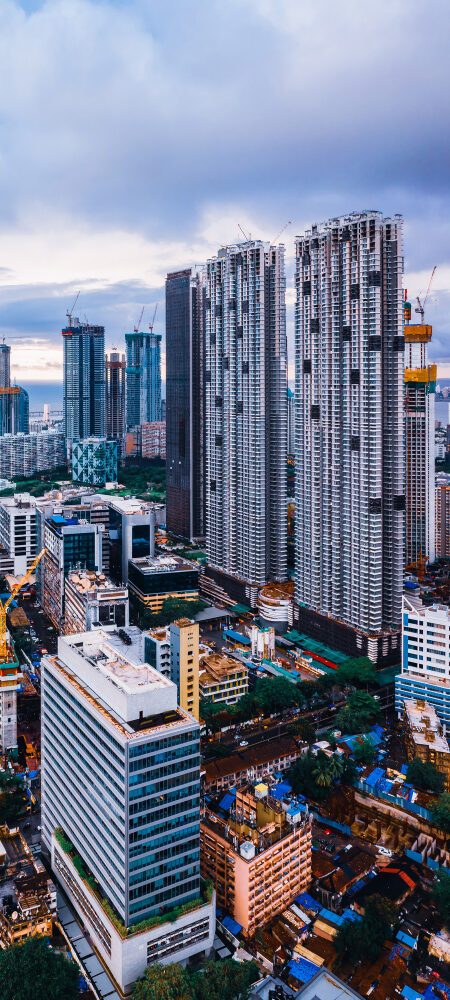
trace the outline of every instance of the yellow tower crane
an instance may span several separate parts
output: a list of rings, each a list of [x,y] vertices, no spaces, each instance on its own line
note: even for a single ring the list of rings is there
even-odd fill
[[[6,662],[13,659],[13,651],[10,646],[7,639],[6,614],[9,606],[24,584],[29,578],[34,571],[46,551],[43,547],[25,574],[17,584],[13,588],[7,600],[4,604],[0,601],[0,662]]]

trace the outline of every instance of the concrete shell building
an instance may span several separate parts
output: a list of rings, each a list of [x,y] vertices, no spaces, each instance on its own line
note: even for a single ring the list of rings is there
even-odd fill
[[[404,352],[402,285],[402,218],[384,218],[381,213],[368,211],[330,220],[311,229],[296,240],[296,577],[297,620],[300,626],[318,638],[325,637],[352,654],[365,653],[377,662],[398,658],[404,561],[404,532],[405,506],[403,410]]]
[[[406,564],[418,562],[420,554],[432,564],[435,559],[435,409],[436,365],[428,365],[428,344],[431,340],[432,326],[407,323],[404,328],[405,340],[405,420],[406,452]]]
[[[270,580],[283,580],[286,576],[287,553],[286,540],[287,372],[284,249],[258,240],[222,249],[207,263],[205,313],[206,355],[206,530],[209,571],[225,590],[231,588],[236,598],[254,606],[258,588]]]
[[[450,484],[445,481],[438,478],[435,484],[435,558],[450,558]]]

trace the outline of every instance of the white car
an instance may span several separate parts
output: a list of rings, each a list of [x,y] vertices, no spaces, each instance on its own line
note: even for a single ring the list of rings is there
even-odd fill
[[[381,855],[388,857],[392,857],[393,856],[393,852],[389,849],[383,846],[378,846],[377,844],[377,852]]]
[[[244,747],[248,746],[248,741],[244,740],[241,740],[239,744],[240,747]]]

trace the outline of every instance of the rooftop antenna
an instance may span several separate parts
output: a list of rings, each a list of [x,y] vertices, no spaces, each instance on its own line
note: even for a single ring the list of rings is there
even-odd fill
[[[68,319],[70,329],[72,326],[72,316],[77,302],[80,294],[79,290],[77,293],[71,309],[69,310],[71,311],[66,312],[66,315]]]

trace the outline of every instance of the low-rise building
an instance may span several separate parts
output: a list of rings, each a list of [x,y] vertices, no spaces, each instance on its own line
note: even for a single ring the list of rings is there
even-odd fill
[[[74,482],[95,486],[103,486],[107,483],[117,483],[117,467],[118,445],[117,440],[109,440],[99,437],[91,437],[73,442],[71,458],[72,464],[72,477]]]
[[[206,701],[215,702],[223,702],[233,706],[248,690],[248,671],[244,664],[240,664],[237,660],[220,653],[212,653],[209,655],[202,657],[200,662],[199,677],[200,697]]]
[[[450,791],[450,749],[447,739],[443,736],[441,724],[433,706],[422,700],[406,699],[404,705],[405,739],[408,759],[420,758],[422,761],[431,763],[442,775],[446,791]]]
[[[309,819],[302,813],[288,814],[278,800],[271,797],[268,786],[261,783],[256,785],[248,785],[237,791],[227,812],[214,803],[207,805],[201,825],[201,870],[205,877],[212,879],[216,889],[218,905],[232,915],[247,936],[251,936],[274,916],[284,910],[298,894],[307,888],[311,875],[311,827]]]
[[[155,628],[144,632],[144,660],[166,677],[170,679],[171,673],[170,634],[169,626],[165,627]]]
[[[240,787],[249,781],[259,781],[270,777],[288,769],[306,749],[306,745],[300,743],[292,737],[286,735],[278,738],[268,739],[246,748],[241,748],[233,754],[225,758],[206,761],[204,766],[205,778],[205,788],[208,794],[233,787]]]
[[[128,579],[130,595],[153,613],[160,611],[164,602],[167,598],[174,597],[185,600],[197,600],[199,595],[199,567],[193,563],[179,556],[161,556],[145,555],[139,558],[131,558],[128,565]]]
[[[44,546],[46,550],[40,577],[43,584],[43,608],[58,630],[63,630],[65,615],[65,585],[69,572],[75,568],[100,572],[102,563],[103,524],[89,524],[84,519],[80,520],[76,517],[66,518],[61,515],[53,514],[44,523]]]
[[[18,493],[11,497],[0,498],[0,544],[5,550],[12,561],[12,574],[19,577],[24,575],[36,556],[36,501],[29,493]]]
[[[143,458],[153,458],[157,457],[166,458],[166,425],[165,421],[157,421],[153,422],[143,422],[141,426],[141,446]]]
[[[115,625],[121,627],[127,626],[129,622],[128,591],[126,587],[115,585],[102,573],[88,570],[74,570],[69,573],[65,583],[65,615],[64,630],[66,634],[89,631],[95,626],[104,626]]]
[[[5,825],[0,827],[0,861],[2,869],[2,879],[0,889],[0,945],[5,948],[21,943],[28,938],[37,935],[51,935],[57,907],[56,888],[40,861],[33,856],[23,836],[17,828],[9,828]]]
[[[400,719],[403,715],[403,707],[405,700],[418,698],[429,703],[434,707],[441,722],[450,725],[450,609],[442,604],[424,605],[418,597],[411,598],[404,596],[402,611],[402,663],[401,672],[395,676],[395,708]]]

